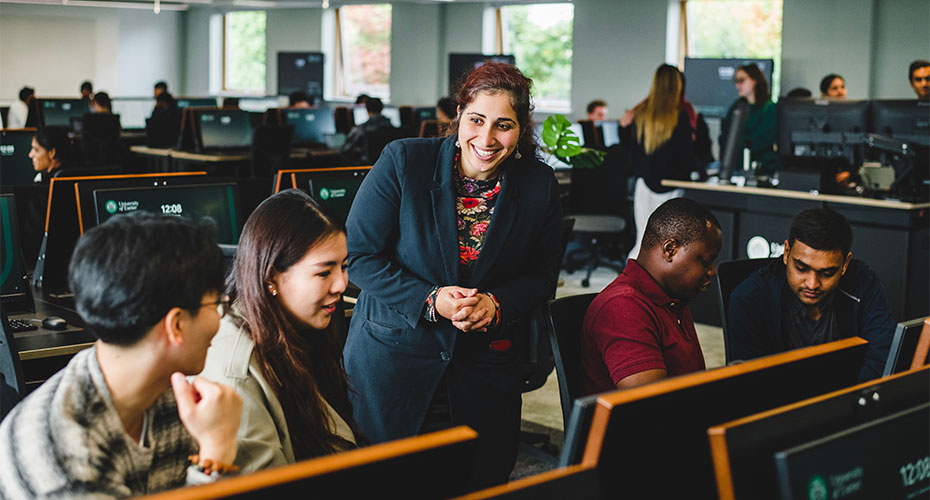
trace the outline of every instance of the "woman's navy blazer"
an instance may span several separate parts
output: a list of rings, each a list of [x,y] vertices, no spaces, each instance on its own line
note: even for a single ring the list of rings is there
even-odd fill
[[[506,392],[520,392],[519,377],[499,375],[513,369],[496,371],[495,367],[513,366],[517,348],[503,353],[487,347],[492,339],[509,338],[518,346],[520,339],[512,338],[520,320],[552,295],[557,282],[561,241],[561,211],[559,191],[552,169],[526,153],[520,161],[512,157],[504,162],[501,190],[483,247],[468,282],[460,282],[454,159],[457,151],[454,138],[398,140],[388,145],[362,184],[347,220],[348,278],[362,290],[354,310],[344,351],[345,363],[351,387],[354,417],[362,432],[374,443],[417,434],[439,380],[451,362],[459,374],[474,370],[473,376]],[[489,333],[462,333],[445,318],[434,324],[423,318],[426,299],[433,286],[459,285],[493,293],[501,307],[501,328]],[[456,344],[480,347],[456,349]]]

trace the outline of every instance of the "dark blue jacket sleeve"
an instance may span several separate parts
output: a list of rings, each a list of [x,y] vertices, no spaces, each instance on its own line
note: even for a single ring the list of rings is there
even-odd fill
[[[393,142],[386,148],[365,179],[355,199],[347,221],[347,240],[350,280],[379,302],[398,312],[411,327],[416,327],[433,284],[426,281],[397,264],[392,257],[399,233],[399,217],[404,183],[405,165],[402,145]]]
[[[777,352],[773,340],[774,334],[771,318],[771,311],[773,307],[778,307],[778,303],[766,299],[765,294],[753,275],[737,287],[731,295],[727,320],[727,331],[726,338],[729,345],[731,360],[749,360]]]

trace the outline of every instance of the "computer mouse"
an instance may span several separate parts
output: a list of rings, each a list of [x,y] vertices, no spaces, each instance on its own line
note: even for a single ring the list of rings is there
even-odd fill
[[[62,330],[66,329],[68,325],[65,319],[55,316],[48,316],[42,320],[42,324],[43,328],[51,330]]]

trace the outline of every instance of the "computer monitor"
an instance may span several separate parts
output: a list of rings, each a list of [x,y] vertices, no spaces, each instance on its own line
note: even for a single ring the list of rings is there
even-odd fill
[[[176,103],[179,108],[194,107],[217,107],[217,102],[216,98],[211,97],[199,98],[184,97],[176,99]]]
[[[217,227],[217,242],[227,244],[237,244],[239,237],[238,186],[233,182],[174,186],[97,189],[93,193],[97,224],[101,224],[115,215],[137,211],[143,211],[160,214],[175,215],[196,219],[210,218]]]
[[[717,492],[707,434],[709,427],[851,386],[856,383],[868,342],[856,337],[786,352],[716,369],[668,379],[643,386],[602,395],[595,411],[582,463],[598,465],[602,491],[649,491],[654,498],[716,498]],[[674,471],[674,480],[670,480],[668,471]]]
[[[312,175],[308,181],[309,193],[324,209],[328,213],[341,223],[345,224],[354,199],[369,169],[353,169],[338,171],[327,171]]]
[[[34,311],[34,305],[23,259],[14,194],[0,194],[0,235],[2,239],[0,246],[0,307],[6,313]]]
[[[420,123],[427,120],[437,120],[437,112],[436,107],[432,106],[426,107],[415,107],[413,110],[413,115],[417,125]]]
[[[307,93],[311,97],[322,98],[324,82],[324,54],[320,52],[292,52],[278,51],[277,56],[277,94],[285,96],[298,91]]]
[[[36,133],[34,130],[5,130],[0,133],[0,185],[7,186],[27,186],[33,184],[33,180],[37,173],[33,168],[32,161],[29,157],[32,140]]]
[[[927,401],[930,396],[930,368],[918,370],[872,381],[711,427],[708,432],[720,500],[749,498],[762,500],[779,498],[774,454],[779,451],[890,415]]]
[[[449,95],[454,95],[458,85],[462,83],[464,79],[471,71],[487,62],[495,62],[515,65],[515,55],[488,55],[477,53],[449,53],[449,81]]]
[[[871,105],[871,129],[873,133],[904,140],[920,146],[930,146],[930,102],[914,100],[872,100]]]
[[[686,82],[685,94],[688,100],[695,105],[698,111],[706,116],[723,117],[731,105],[736,101],[738,97],[733,80],[737,67],[752,64],[757,65],[766,79],[771,90],[772,86],[773,59],[721,58],[685,58],[684,71]]]
[[[253,132],[253,126],[249,113],[241,110],[228,110],[214,109],[212,110],[196,110],[193,114],[195,129],[195,140],[198,150],[202,151],[232,149],[245,149],[251,147]]]
[[[596,121],[594,126],[599,128],[601,133],[602,146],[606,148],[620,143],[620,130],[619,121],[615,120],[607,120],[605,121]]]
[[[798,158],[845,159],[854,164],[861,163],[863,148],[863,135],[869,131],[869,101],[798,98],[780,100],[777,107],[778,115],[778,152],[781,157]]]
[[[911,362],[914,355],[924,322],[924,318],[918,318],[906,322],[898,323],[895,332],[883,372],[883,376],[887,376],[903,372],[910,369]]]
[[[926,497],[930,487],[930,475],[927,471],[930,453],[930,403],[925,403],[908,410],[776,453],[775,459],[779,477],[780,498],[784,500],[808,500],[812,498],[887,499],[908,499]]]
[[[155,104],[155,99],[151,98],[112,98],[112,112],[120,117],[120,124],[123,129],[145,129],[146,125],[146,121],[152,114]]]
[[[71,127],[70,119],[73,117],[78,118],[89,112],[88,102],[81,99],[39,99],[44,126],[54,126]]]
[[[336,131],[333,111],[329,109],[282,109],[281,114],[284,122],[294,127],[294,132],[291,141],[293,145],[305,145],[310,146],[326,144],[326,136],[334,135]]]

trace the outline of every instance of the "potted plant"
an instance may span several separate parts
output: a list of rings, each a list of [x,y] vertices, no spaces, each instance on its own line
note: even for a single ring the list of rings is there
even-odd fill
[[[546,154],[553,155],[563,162],[570,165],[574,168],[593,168],[602,165],[606,156],[606,152],[581,146],[579,138],[571,128],[571,122],[561,114],[549,115],[544,122],[541,135],[543,144],[541,145],[542,149]]]

